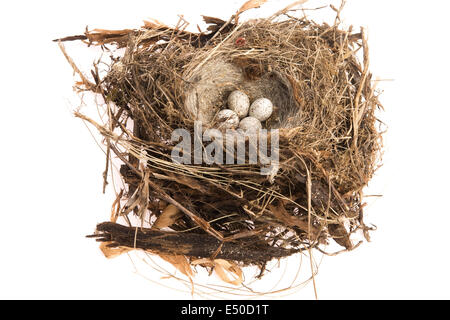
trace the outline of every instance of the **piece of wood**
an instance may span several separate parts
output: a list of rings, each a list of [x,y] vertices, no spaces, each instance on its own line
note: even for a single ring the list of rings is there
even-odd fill
[[[258,264],[262,265],[271,260],[286,257],[298,252],[298,249],[288,249],[270,246],[256,238],[242,239],[238,242],[222,242],[209,234],[166,232],[157,230],[135,227],[128,227],[114,223],[108,222],[98,224],[96,233],[87,237],[96,239],[100,242],[109,242],[108,247],[126,247],[146,250],[167,255],[184,255],[188,257],[201,258],[211,258],[216,252],[219,247],[222,246],[215,258],[233,261],[239,261],[245,264]]]

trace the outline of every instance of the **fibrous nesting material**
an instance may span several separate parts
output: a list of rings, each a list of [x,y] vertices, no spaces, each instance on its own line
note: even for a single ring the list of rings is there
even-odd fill
[[[372,177],[379,163],[381,141],[375,112],[380,106],[368,68],[369,56],[364,31],[342,30],[338,18],[334,25],[318,24],[305,17],[297,18],[282,11],[270,18],[239,22],[237,14],[227,21],[204,16],[209,31],[196,33],[185,31],[183,20],[175,28],[148,22],[139,30],[106,31],[102,30],[86,31],[85,35],[65,38],[60,41],[83,40],[91,45],[125,48],[125,53],[113,61],[107,75],[102,78],[93,70],[94,82],[82,77],[81,87],[102,95],[109,106],[107,123],[101,125],[81,114],[76,115],[96,126],[105,139],[108,156],[116,155],[122,163],[120,172],[126,183],[125,189],[118,199],[112,221],[100,224],[94,236],[111,248],[137,248],[165,256],[185,256],[190,261],[201,259],[223,259],[243,265],[256,265],[263,268],[268,261],[315,248],[333,241],[349,251],[355,247],[350,236],[360,229],[368,238],[368,229],[363,220],[363,189]],[[273,101],[275,113],[265,124],[266,128],[279,129],[279,165],[269,176],[260,174],[261,164],[177,164],[172,161],[171,155],[176,142],[171,141],[173,131],[180,128],[194,133],[195,121],[201,121],[204,127],[213,126],[216,113],[226,105],[229,94],[236,90],[244,91],[252,101],[264,97]],[[128,217],[133,215],[148,223],[132,225]],[[116,223],[119,216],[130,223],[121,226]]]

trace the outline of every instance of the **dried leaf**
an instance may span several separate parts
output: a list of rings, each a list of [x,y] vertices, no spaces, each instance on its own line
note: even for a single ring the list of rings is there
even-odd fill
[[[99,247],[102,252],[107,259],[110,259],[115,258],[119,256],[132,250],[134,250],[132,248],[124,247],[110,247],[108,246],[112,243],[110,242],[102,242]]]
[[[147,209],[149,205],[149,181],[150,171],[146,170],[144,173],[142,180],[131,197],[129,199],[122,210],[120,215],[127,215],[133,211],[137,208],[137,216],[142,217],[144,216]]]
[[[271,20],[290,11],[293,8],[299,5],[301,5],[307,2],[309,0],[299,0],[292,3],[283,9],[277,12],[270,17],[269,20]]]
[[[123,195],[123,190],[122,188],[120,192],[117,196],[115,200],[112,205],[111,212],[111,216],[110,221],[114,223],[116,223],[119,216],[121,210],[120,201]]]
[[[268,1],[269,0],[249,0],[241,6],[236,15],[236,17],[242,13],[248,10],[258,8],[262,5]]]
[[[308,224],[308,222],[302,220],[297,217],[292,215],[288,213],[284,206],[282,202],[279,201],[277,206],[273,205],[267,206],[274,216],[284,223],[290,226],[295,226],[304,231],[305,233],[310,231],[312,235],[316,236],[321,232],[318,228]]]
[[[350,239],[350,237],[345,227],[341,225],[335,224],[329,224],[328,229],[330,234],[333,238],[333,240],[341,246],[346,248],[347,250],[351,250],[353,249],[353,245]]]
[[[143,28],[150,29],[156,29],[165,28],[170,29],[168,26],[161,22],[156,19],[153,18],[149,20],[143,20],[144,24]]]
[[[207,16],[202,16],[205,23],[208,24],[214,24],[220,26],[225,24],[227,22],[223,20],[218,18]]]
[[[122,36],[130,33],[134,31],[130,29],[116,30],[115,30],[97,29],[93,29],[90,34],[92,34],[92,32],[94,32],[98,34],[107,35],[115,35]]]
[[[230,284],[237,286],[241,285],[243,282],[243,273],[241,268],[235,264],[223,259],[217,259],[213,260],[204,258],[206,259],[199,259],[192,262],[192,265],[202,265],[214,267],[214,270],[219,278],[224,282]]]
[[[175,206],[171,204],[169,204],[163,211],[162,213],[157,219],[153,225],[154,230],[155,229],[161,229],[167,227],[169,227],[175,223],[179,218],[183,216],[183,213]]]
[[[235,264],[233,264],[226,260],[221,259],[218,259],[214,260],[215,265],[215,269],[214,269],[219,278],[223,281],[230,284],[237,286],[241,285],[243,282],[243,274],[241,268],[240,268]]]
[[[179,271],[190,279],[193,277],[193,272],[188,261],[186,257],[182,255],[167,255],[159,254],[160,257],[171,264]]]

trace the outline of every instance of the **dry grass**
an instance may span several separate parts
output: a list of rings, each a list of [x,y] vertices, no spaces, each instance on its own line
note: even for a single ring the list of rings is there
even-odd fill
[[[186,24],[182,19],[176,28],[148,22],[141,29],[113,31],[102,30],[86,31],[85,35],[65,38],[60,41],[82,40],[91,45],[109,45],[126,49],[124,56],[113,63],[107,76],[101,79],[94,67],[92,83],[83,78],[84,89],[100,94],[114,107],[108,110],[108,123],[104,127],[78,113],[79,117],[92,123],[105,138],[108,157],[115,155],[122,161],[121,173],[128,187],[122,197],[126,204],[118,208],[116,216],[125,217],[135,215],[145,221],[162,221],[171,231],[141,228],[144,224],[125,227],[109,222],[98,225],[96,237],[114,247],[140,248],[163,256],[186,256],[191,263],[198,264],[199,259],[223,259],[242,265],[257,265],[263,270],[269,260],[316,248],[333,240],[347,250],[355,249],[350,235],[362,229],[367,238],[369,229],[363,222],[363,189],[372,177],[380,161],[381,139],[374,111],[381,107],[371,83],[368,47],[363,31],[342,30],[338,18],[334,25],[318,24],[305,17],[297,18],[285,9],[270,18],[239,22],[236,15],[227,21],[209,17],[203,17],[209,27],[207,32],[192,33],[184,30]],[[174,144],[169,142],[174,129],[183,128],[193,131],[194,119],[209,121],[229,93],[236,88],[246,91],[253,99],[263,95],[270,96],[278,110],[267,126],[280,129],[280,167],[273,181],[259,174],[259,165],[183,165],[173,163],[170,157]],[[171,216],[161,216],[166,210]],[[362,62],[357,56],[361,50]],[[132,132],[126,128],[134,126]]]

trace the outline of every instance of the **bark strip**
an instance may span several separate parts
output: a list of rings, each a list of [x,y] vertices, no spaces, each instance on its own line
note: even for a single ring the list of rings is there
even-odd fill
[[[186,233],[168,232],[143,228],[128,227],[110,222],[107,222],[97,225],[96,233],[86,237],[95,238],[100,242],[111,242],[108,246],[113,248],[118,247],[126,247],[142,249],[167,255],[184,255],[189,257],[202,258],[210,258],[217,254],[214,258],[242,262],[245,264],[255,264],[262,265],[273,259],[286,257],[300,251],[296,249],[288,249],[270,246],[256,238],[250,238],[245,241],[233,242],[222,242],[208,234]]]

